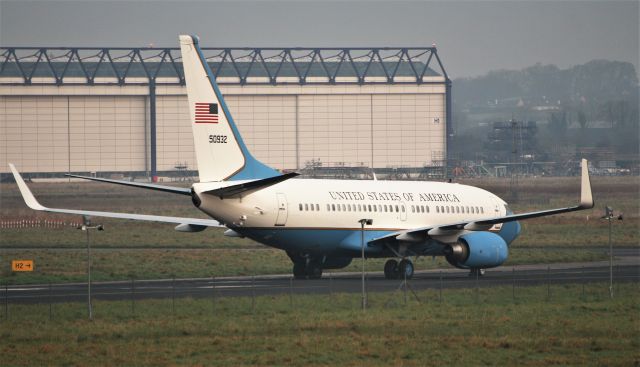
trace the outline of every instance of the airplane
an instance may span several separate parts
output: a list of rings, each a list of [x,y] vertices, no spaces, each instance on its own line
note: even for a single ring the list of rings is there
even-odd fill
[[[510,245],[521,232],[520,220],[588,209],[594,207],[587,161],[582,159],[580,202],[575,206],[515,214],[501,198],[480,188],[455,183],[411,181],[304,179],[294,172],[283,174],[256,159],[245,144],[200,47],[198,36],[179,35],[199,178],[190,188],[185,188],[74,175],[67,176],[189,196],[194,206],[213,219],[204,219],[52,208],[45,207],[36,200],[13,164],[9,165],[26,204],[34,210],[78,215],[173,223],[178,232],[198,232],[210,227],[224,227],[226,236],[249,238],[262,244],[286,251],[293,264],[293,274],[296,279],[320,279],[324,269],[345,268],[356,257],[389,258],[383,267],[386,279],[412,278],[415,266],[410,258],[422,256],[442,256],[454,267],[470,270],[470,274],[483,274],[485,269],[499,266],[507,260]]]

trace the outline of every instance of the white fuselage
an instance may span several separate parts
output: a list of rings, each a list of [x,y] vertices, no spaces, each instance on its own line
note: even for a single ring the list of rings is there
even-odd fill
[[[373,219],[373,225],[368,229],[392,231],[465,221],[474,221],[506,215],[506,203],[495,195],[485,190],[470,186],[453,183],[406,181],[388,181],[291,179],[273,186],[245,194],[238,198],[219,198],[202,192],[221,187],[219,183],[198,183],[193,186],[202,201],[200,209],[212,217],[232,227],[287,229],[357,229],[360,225],[358,221],[364,218]],[[235,184],[240,183],[236,181],[223,184]]]

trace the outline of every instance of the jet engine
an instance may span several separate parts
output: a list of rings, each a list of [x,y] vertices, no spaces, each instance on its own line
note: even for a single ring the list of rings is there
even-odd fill
[[[508,247],[503,238],[496,234],[489,232],[473,232],[459,237],[457,242],[446,247],[444,251],[447,260],[451,265],[461,269],[480,268],[490,268],[499,266],[508,258]]]

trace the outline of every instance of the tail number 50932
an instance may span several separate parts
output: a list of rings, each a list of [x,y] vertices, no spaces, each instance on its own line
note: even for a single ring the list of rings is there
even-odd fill
[[[209,143],[218,143],[223,144],[227,143],[227,136],[225,135],[209,135]]]

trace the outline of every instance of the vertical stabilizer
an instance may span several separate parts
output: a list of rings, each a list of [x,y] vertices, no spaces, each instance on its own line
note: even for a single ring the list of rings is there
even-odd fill
[[[212,73],[200,49],[197,36],[180,35],[180,44],[188,97],[190,114],[197,162],[201,182],[232,180],[239,180],[262,179],[279,175],[277,171],[256,160],[247,149],[237,128]]]

